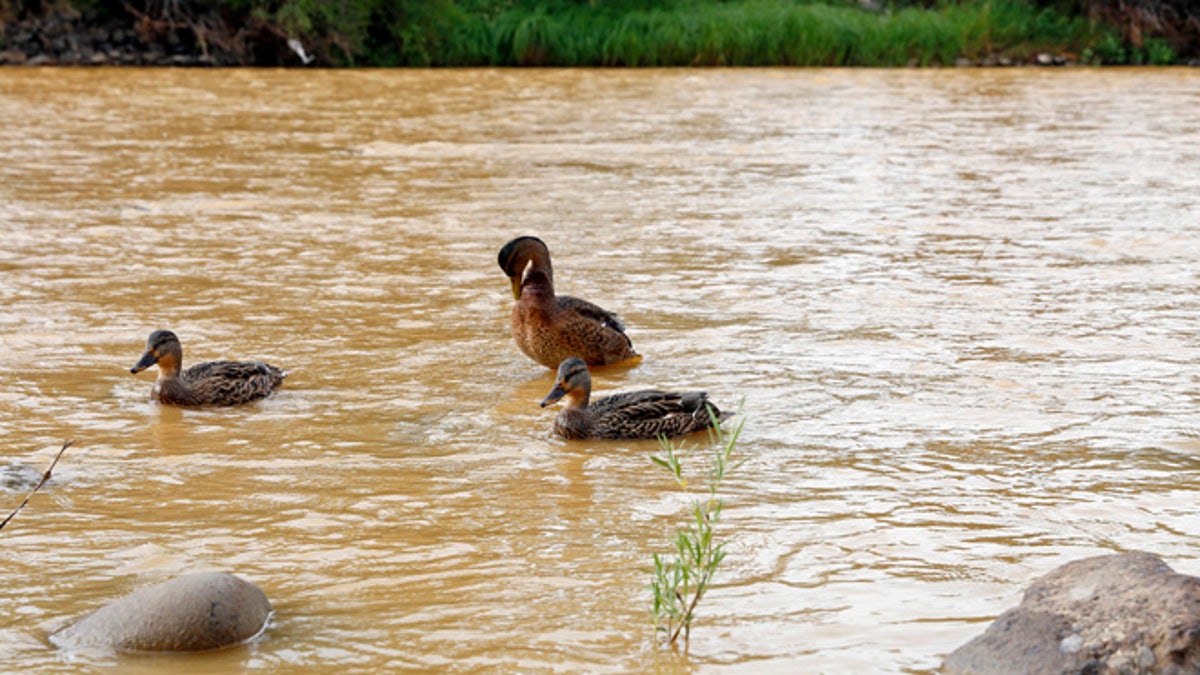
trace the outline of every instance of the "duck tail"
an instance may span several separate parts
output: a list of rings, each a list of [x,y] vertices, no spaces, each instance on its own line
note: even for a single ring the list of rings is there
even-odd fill
[[[722,422],[731,418],[734,417],[735,413],[721,410],[714,404],[706,400],[705,403],[705,414],[710,415],[718,422]]]

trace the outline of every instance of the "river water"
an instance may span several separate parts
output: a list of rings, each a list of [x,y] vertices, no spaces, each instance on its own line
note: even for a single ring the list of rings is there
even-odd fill
[[[1124,550],[1153,551],[1179,571],[1200,575],[1200,332],[1200,69],[270,71],[266,70],[0,69],[0,403],[0,516],[18,504],[65,438],[76,438],[49,482],[0,534],[0,671],[381,672],[925,672],[1017,601],[1030,581],[1073,559]],[[648,459],[655,442],[561,442],[550,435],[553,410],[538,408],[553,375],[522,356],[506,331],[512,293],[495,260],[500,245],[522,233],[543,237],[554,255],[557,287],[621,313],[643,363],[594,373],[596,392],[649,387],[701,388],[746,419],[737,466],[721,489],[727,557],[699,611],[687,654],[656,648],[648,615],[651,555],[668,551],[689,499]],[[206,655],[130,656],[55,651],[46,635],[104,601],[183,572],[227,569],[263,587],[277,611],[269,630],[252,645]],[[267,360],[291,371],[283,390],[269,400],[232,409],[179,410],[147,402],[154,373],[128,373],[155,328],[179,333],[188,363],[227,358]]]

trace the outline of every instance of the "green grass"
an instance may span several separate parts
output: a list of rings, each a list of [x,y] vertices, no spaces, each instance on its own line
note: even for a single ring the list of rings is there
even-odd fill
[[[957,58],[980,59],[996,52],[1020,60],[1042,50],[1081,52],[1097,38],[1096,29],[1083,19],[1066,17],[1049,9],[1038,9],[1023,0],[995,0],[948,5],[932,10],[909,8],[874,13],[850,6],[804,3],[793,0],[749,0],[684,2],[680,0],[644,6],[639,3],[578,4],[565,2],[515,5],[491,17],[445,25],[449,33],[407,37],[454,48],[417,50],[429,54],[428,65],[455,66],[610,66],[637,67],[688,66],[863,66],[952,65]]]
[[[653,555],[654,570],[650,585],[652,595],[651,614],[659,645],[676,645],[681,635],[686,646],[699,603],[711,585],[718,568],[725,557],[725,543],[717,539],[716,532],[725,503],[717,494],[728,472],[736,466],[732,457],[745,420],[741,419],[731,432],[724,430],[714,415],[711,436],[712,454],[709,459],[705,484],[707,495],[692,500],[689,516],[685,524],[676,529],[672,538],[674,555]],[[651,456],[652,461],[670,472],[677,487],[687,493],[689,483],[684,474],[683,445],[677,446],[665,438],[660,438],[662,456]]]
[[[159,40],[176,33],[230,52],[224,62],[266,65],[295,63],[286,39],[298,38],[323,66],[539,66],[624,67],[705,66],[858,66],[879,67],[952,65],[961,57],[975,62],[997,57],[1024,62],[1045,51],[1096,64],[1168,64],[1179,60],[1170,43],[1151,33],[1135,45],[1118,29],[1088,20],[1070,0],[1047,4],[1051,0],[882,0],[882,9],[863,9],[856,0],[171,0],[60,0],[52,6],[89,15],[93,20],[146,19],[137,23]],[[45,0],[0,0],[0,22],[47,12]]]

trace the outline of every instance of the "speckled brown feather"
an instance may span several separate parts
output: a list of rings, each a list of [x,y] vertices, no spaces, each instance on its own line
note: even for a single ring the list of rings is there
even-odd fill
[[[235,405],[263,398],[269,395],[281,385],[286,375],[281,369],[262,362],[241,362],[218,361],[199,364],[182,372],[178,378],[168,379],[158,385],[158,400],[163,403],[182,405]]]
[[[583,360],[571,357],[560,364],[555,387],[541,404],[545,406],[563,397],[567,402],[555,418],[554,431],[567,439],[650,439],[662,436],[671,437],[685,435],[710,428],[713,423],[708,410],[719,420],[729,417],[709,401],[705,392],[680,393],[652,390],[619,393],[590,402],[591,379]]]
[[[565,359],[574,356],[582,358],[590,365],[607,365],[639,357],[625,333],[625,326],[615,314],[585,300],[569,296],[555,296],[553,284],[553,272],[548,250],[542,241],[534,237],[521,237],[511,241],[500,250],[498,263],[510,278],[517,300],[512,310],[511,330],[518,347],[529,357],[547,367],[554,368]]]
[[[169,331],[160,330],[153,333],[147,343],[147,351],[131,371],[136,373],[154,364],[159,365],[159,377],[152,390],[152,398],[162,403],[187,406],[212,406],[235,405],[263,398],[269,395],[282,384],[287,373],[276,367],[262,362],[215,361],[202,363],[181,372],[182,348],[176,336]]]

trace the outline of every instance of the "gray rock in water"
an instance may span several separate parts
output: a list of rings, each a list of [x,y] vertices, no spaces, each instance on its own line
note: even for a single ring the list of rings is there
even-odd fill
[[[30,465],[18,463],[0,465],[0,491],[28,491],[33,489],[41,479],[43,474]]]
[[[59,647],[70,649],[106,647],[122,651],[158,652],[167,651],[199,651],[217,649],[244,642],[262,631],[270,615],[271,606],[264,593],[256,586],[230,574],[212,572],[187,575],[136,591],[105,606],[55,633],[50,639]]]
[[[1007,675],[1015,673],[1093,674],[1110,673],[1157,673],[1177,675],[1200,673],[1200,578],[1178,574],[1157,557],[1147,553],[1137,552],[1083,559],[1063,565],[1031,584],[1019,606],[1002,614],[981,634],[946,657],[942,671],[952,675]]]

